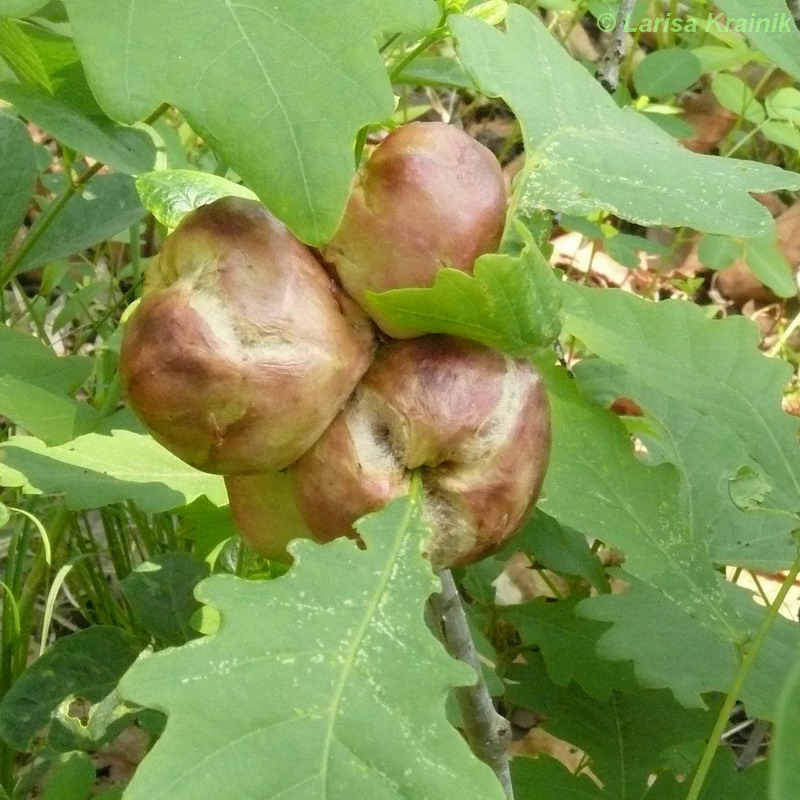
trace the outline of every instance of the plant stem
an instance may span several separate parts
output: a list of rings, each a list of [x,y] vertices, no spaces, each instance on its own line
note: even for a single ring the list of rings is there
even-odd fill
[[[469,665],[475,670],[477,679],[475,685],[455,688],[455,694],[462,716],[465,735],[475,755],[492,768],[501,784],[508,800],[514,800],[509,768],[508,747],[511,734],[509,722],[496,712],[484,680],[478,656],[469,629],[467,620],[455,582],[449,570],[444,570],[439,575],[442,585],[442,593],[431,598],[431,604],[443,630],[444,643],[451,656]]]
[[[719,712],[715,726],[710,736],[692,781],[686,800],[698,800],[701,791],[734,706],[740,696],[745,680],[788,593],[800,571],[800,553],[799,553],[774,600],[767,610],[753,639],[745,648],[745,652],[734,679],[733,684]]]

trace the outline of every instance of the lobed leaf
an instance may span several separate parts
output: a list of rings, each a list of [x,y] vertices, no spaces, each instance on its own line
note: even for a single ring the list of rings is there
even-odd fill
[[[577,612],[593,619],[614,624],[599,638],[598,651],[603,658],[632,660],[638,680],[647,686],[668,688],[683,706],[705,707],[704,694],[710,692],[728,693],[742,654],[734,644],[707,630],[677,605],[652,588],[626,575],[624,579],[631,587],[619,594],[598,596],[583,601]],[[750,716],[771,720],[775,718],[779,690],[800,653],[800,625],[778,616],[747,678],[741,698]],[[728,603],[733,604],[749,629],[755,631],[765,611],[764,607],[756,604],[751,592],[726,582],[720,576],[720,583]]]
[[[646,791],[651,774],[660,766],[662,753],[670,746],[701,740],[709,731],[714,721],[702,711],[681,708],[670,694],[662,690],[642,689],[615,691],[603,703],[590,697],[573,684],[567,687],[559,687],[548,680],[540,659],[534,655],[526,655],[526,664],[514,664],[509,672],[510,685],[506,695],[511,702],[532,710],[544,718],[541,724],[546,731],[572,744],[587,754],[591,771],[603,783],[604,793],[600,796],[613,800],[621,798],[640,798]]]
[[[761,501],[745,512],[734,500],[732,483],[742,470],[764,473],[748,452],[744,443],[729,426],[688,406],[687,402],[663,394],[623,369],[600,359],[588,359],[577,366],[575,373],[580,387],[598,403],[609,405],[618,397],[631,398],[645,411],[647,426],[638,426],[637,434],[646,446],[650,463],[669,462],[678,470],[681,481],[681,502],[688,525],[697,539],[707,543],[708,552],[715,563],[776,572],[793,563],[797,548],[790,534],[798,523],[785,514],[785,504],[767,492]]]
[[[680,457],[693,448],[691,475],[684,470],[684,482],[700,481],[704,484],[729,477],[749,459],[761,468],[773,487],[764,505],[785,512],[788,522],[796,525],[800,492],[800,453],[796,447],[800,421],[782,410],[783,389],[792,375],[789,364],[763,356],[758,350],[759,332],[751,322],[741,317],[710,321],[701,308],[682,302],[650,303],[618,290],[596,291],[565,283],[565,329],[603,359],[617,366],[628,387],[625,393],[653,409],[679,440],[673,452]],[[712,486],[702,490],[694,505],[703,513],[704,503],[712,503],[711,516],[725,512],[722,522],[731,518],[715,497],[720,488]],[[765,533],[774,537],[773,546],[761,556],[786,558],[785,521]],[[678,426],[692,426],[707,448],[705,458]],[[740,548],[751,546],[746,539],[739,539]]]
[[[687,612],[724,638],[737,641],[743,637],[741,621],[724,596],[704,543],[695,537],[681,508],[679,474],[672,465],[646,466],[634,454],[627,431],[614,414],[589,404],[563,372],[550,368],[545,374],[549,389],[553,429],[553,448],[540,502],[541,509],[559,521],[622,551],[626,557],[626,567],[632,574],[656,587]]]
[[[397,325],[431,333],[443,333],[472,339],[515,356],[532,357],[556,338],[560,329],[560,304],[559,283],[534,241],[528,233],[525,246],[518,257],[502,253],[484,255],[474,264],[474,276],[451,268],[439,270],[432,288],[400,289],[379,293],[368,293],[368,303]]]
[[[301,539],[292,545],[295,566],[281,578],[265,582],[248,582],[232,576],[214,576],[198,586],[198,599],[220,610],[221,624],[216,634],[138,661],[119,684],[124,697],[166,711],[169,717],[164,734],[141,765],[125,793],[128,800],[181,800],[203,796],[225,800],[249,796],[336,800],[366,797],[386,798],[459,797],[502,798],[503,793],[491,770],[472,756],[460,735],[445,721],[444,700],[451,687],[470,680],[468,668],[448,658],[423,623],[423,606],[437,584],[420,552],[424,532],[418,494],[400,500],[359,523],[366,550],[359,550],[351,540],[339,539],[323,547]]]
[[[99,4],[94,0],[65,0],[88,79],[101,106],[111,118],[129,123],[143,118],[164,101],[179,108],[194,127],[271,209],[303,240],[320,245],[332,236],[342,216],[354,170],[353,146],[360,127],[389,118],[395,105],[391,86],[376,44],[379,33],[423,33],[436,24],[437,6],[433,0],[355,0],[299,2],[295,0],[252,0],[246,3],[226,0],[194,0],[189,14],[181,0],[122,0]]]
[[[60,493],[70,509],[86,509],[129,500],[135,501],[143,511],[153,513],[165,511],[185,505],[204,494],[217,505],[227,504],[227,498],[222,477],[198,471],[178,459],[154,441],[149,435],[127,430],[113,430],[110,434],[92,433],[81,436],[66,444],[49,447],[36,438],[17,436],[0,445],[0,485],[20,487],[27,493]]]
[[[521,124],[526,150],[526,166],[518,179],[517,190],[521,205],[551,209],[575,215],[585,215],[602,209],[643,225],[688,226],[702,231],[751,237],[768,232],[773,224],[769,212],[748,193],[800,187],[798,176],[770,165],[692,153],[631,108],[620,108],[581,64],[571,58],[536,16],[520,6],[510,5],[505,34],[481,22],[460,15],[450,21],[462,63],[483,93],[506,100]]]

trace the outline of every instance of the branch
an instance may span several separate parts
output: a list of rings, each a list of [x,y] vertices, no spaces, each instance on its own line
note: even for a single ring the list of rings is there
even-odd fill
[[[620,66],[626,55],[627,36],[625,30],[625,21],[633,11],[635,0],[623,0],[620,6],[612,39],[598,65],[598,80],[612,92],[618,88]]]
[[[492,768],[501,784],[508,800],[514,800],[509,768],[508,747],[511,737],[510,723],[496,712],[484,680],[478,656],[469,629],[466,616],[451,571],[445,570],[439,574],[442,585],[442,593],[432,596],[431,605],[436,616],[435,626],[451,656],[471,666],[476,672],[477,681],[473,686],[459,687],[454,690],[462,716],[465,735],[475,755]]]

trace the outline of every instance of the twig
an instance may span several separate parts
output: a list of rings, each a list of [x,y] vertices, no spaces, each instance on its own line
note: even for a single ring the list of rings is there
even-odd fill
[[[620,6],[612,39],[598,65],[598,80],[612,92],[618,89],[620,66],[626,55],[627,38],[625,28],[626,20],[633,11],[635,0],[623,0]]]
[[[737,769],[742,770],[749,768],[755,760],[761,749],[770,730],[770,724],[763,720],[756,720],[752,730],[741,753],[736,760],[736,765]]]
[[[442,629],[444,643],[450,655],[472,667],[476,673],[476,685],[456,688],[455,693],[462,717],[465,735],[475,755],[492,768],[501,784],[508,800],[514,800],[509,768],[508,747],[511,737],[510,723],[496,712],[484,680],[478,656],[470,633],[466,616],[451,571],[445,570],[439,574],[442,585],[442,594],[431,597],[431,605],[438,620],[434,620],[436,631]]]

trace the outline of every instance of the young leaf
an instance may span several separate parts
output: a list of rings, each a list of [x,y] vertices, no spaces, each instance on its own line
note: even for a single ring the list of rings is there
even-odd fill
[[[599,640],[598,651],[604,658],[632,660],[638,678],[644,685],[669,688],[683,706],[705,707],[702,695],[708,692],[728,693],[740,659],[740,653],[734,645],[701,626],[684,611],[657,591],[622,573],[630,588],[619,594],[596,596],[583,601],[577,612],[599,621],[615,623]],[[800,650],[800,625],[778,616],[748,676],[740,699],[751,716],[764,719],[775,719],[779,691]],[[765,611],[764,607],[756,604],[749,591],[720,580],[727,602],[734,604],[750,631],[756,630]]]
[[[37,171],[34,145],[24,124],[19,120],[0,112],[0,175],[4,176],[0,182],[0,259],[13,240],[23,220],[33,193]]]
[[[0,703],[0,736],[16,750],[23,751],[28,749],[34,736],[47,724],[55,710],[64,699],[71,696],[79,697],[91,702],[99,701],[112,691],[120,677],[133,662],[139,652],[139,648],[130,636],[120,629],[107,626],[94,626],[59,639],[15,681]]]
[[[208,576],[208,565],[188,552],[169,552],[157,555],[152,560],[140,564],[120,582],[120,587],[135,616],[148,632],[161,644],[172,645],[184,644],[196,635],[188,623],[192,616],[200,607],[200,603],[194,598],[193,591],[198,582]]]
[[[649,776],[661,765],[661,753],[670,746],[702,739],[714,721],[702,711],[680,707],[668,691],[637,688],[630,691],[614,691],[604,703],[591,698],[573,684],[565,688],[559,687],[548,680],[540,659],[533,655],[526,655],[526,664],[513,665],[509,673],[510,684],[506,695],[511,702],[532,710],[543,717],[542,727],[551,734],[574,745],[589,755],[589,768],[605,787],[603,797],[613,800],[642,797],[648,785]]]
[[[472,339],[515,356],[531,357],[554,340],[560,331],[560,302],[559,281],[528,233],[526,246],[518,257],[501,253],[484,255],[475,264],[473,276],[455,269],[440,269],[433,288],[401,289],[378,293],[369,293],[369,303],[396,324],[433,333],[445,333]]]
[[[20,84],[1,82],[0,87],[0,98],[11,104],[18,114],[54,136],[63,144],[82,154],[89,156],[120,172],[134,175],[153,168],[156,153],[152,138],[143,130],[116,124],[107,118],[89,118],[42,90]]]
[[[0,19],[0,56],[21,83],[51,93],[53,88],[41,59],[30,41],[17,21]]]
[[[645,466],[634,454],[627,431],[616,415],[589,404],[563,372],[550,369],[546,374],[553,422],[553,449],[540,503],[542,509],[563,524],[578,529],[624,552],[628,571],[659,589],[688,612],[725,638],[737,641],[742,637],[741,623],[724,596],[703,543],[695,537],[681,507],[679,474],[671,465]]]
[[[252,199],[257,199],[255,194],[245,187],[213,174],[184,169],[175,169],[148,173],[138,176],[136,180],[136,188],[144,206],[159,222],[169,228],[174,228],[186,214],[198,207],[208,204],[219,198],[232,195]]]
[[[717,0],[716,4],[726,17],[735,21],[742,20],[746,26],[745,31],[749,39],[778,66],[797,79],[800,79],[800,35],[789,11],[786,0]],[[758,25],[758,20],[768,20],[771,25]]]
[[[90,183],[68,201],[51,226],[47,229],[18,266],[17,272],[23,272],[52,262],[85,249],[112,236],[129,227],[145,215],[145,211],[140,202],[132,179],[125,174],[97,175]]]
[[[389,118],[395,108],[391,86],[376,45],[379,33],[423,33],[436,24],[436,5],[428,0],[345,0],[335,3],[322,1],[298,3],[294,0],[257,0],[245,5],[216,0],[194,0],[190,16],[182,4],[145,0],[96,4],[95,0],[66,0],[66,6],[89,81],[103,109],[114,119],[130,123],[142,118],[163,102],[174,104],[279,218],[306,242],[317,245],[332,237],[343,212],[354,170],[353,145],[360,127]]]
[[[798,767],[800,760],[800,717],[797,712],[800,705],[800,661],[797,657],[783,688],[777,708],[774,742],[771,749],[770,790],[770,800],[794,800],[800,796],[800,771]]]
[[[164,710],[168,715],[166,731],[137,771],[126,793],[127,800],[181,800],[203,796],[223,800],[250,796],[340,800],[362,797],[388,798],[459,797],[503,798],[502,791],[491,770],[472,756],[460,735],[445,722],[444,701],[449,689],[471,679],[470,669],[449,659],[423,623],[423,606],[437,584],[419,550],[425,530],[421,521],[419,496],[397,500],[379,513],[364,519],[358,527],[367,547],[360,552],[352,541],[340,539],[324,546],[298,540],[292,546],[296,564],[286,575],[268,582],[248,582],[232,576],[214,576],[198,586],[198,599],[219,609],[223,620],[216,634],[138,661],[120,683],[122,693],[129,699]]]
[[[36,438],[17,436],[0,445],[0,485],[19,486],[25,493],[61,493],[70,509],[93,508],[132,499],[146,512],[154,513],[180,507],[203,495],[218,505],[227,504],[227,497],[221,476],[200,472],[182,462],[154,441],[149,435],[126,430],[113,430],[110,435],[90,433],[63,445],[49,448]]]
[[[768,231],[773,223],[768,211],[750,196],[749,192],[800,187],[798,177],[773,166],[692,153],[632,109],[619,107],[582,65],[572,59],[535,15],[520,6],[510,5],[505,34],[478,21],[462,16],[451,20],[462,63],[485,94],[503,97],[515,112],[523,129],[527,158],[526,166],[517,183],[521,203],[581,216],[604,208],[623,218],[645,225],[688,226],[702,231],[752,237]]]

